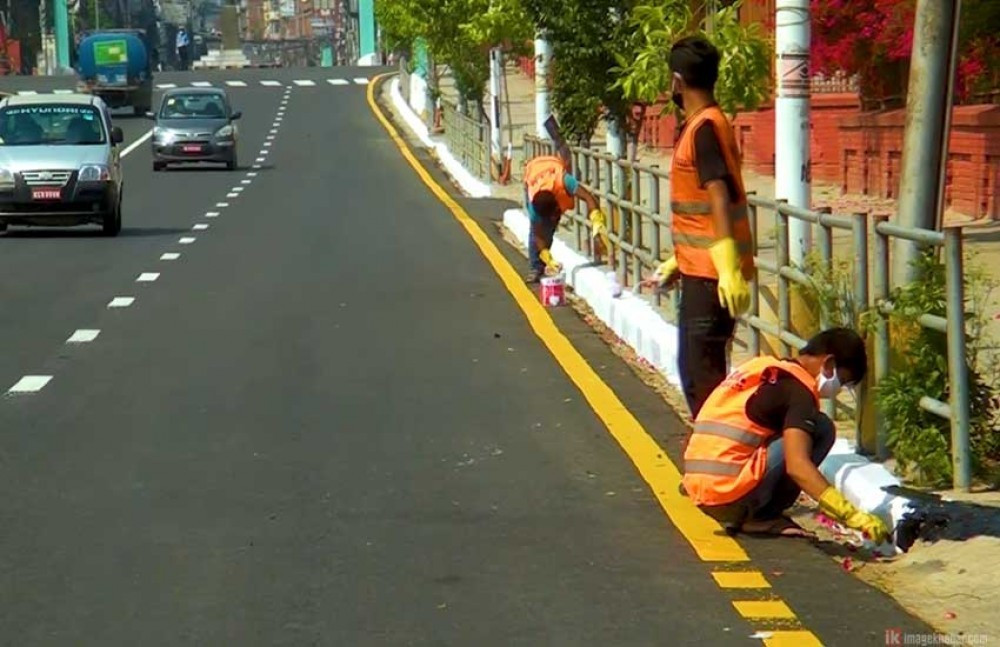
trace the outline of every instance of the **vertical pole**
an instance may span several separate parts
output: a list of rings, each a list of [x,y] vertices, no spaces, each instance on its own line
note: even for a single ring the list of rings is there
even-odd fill
[[[778,225],[777,236],[776,262],[778,290],[778,308],[779,346],[786,357],[791,351],[791,346],[780,336],[790,329],[791,312],[788,282],[781,272],[783,268],[788,267],[790,263],[789,234],[790,219],[788,215],[782,212],[780,208],[785,201],[781,200],[777,204],[776,217]]]
[[[360,53],[358,64],[362,65],[376,65],[376,57],[375,28],[374,0],[358,0],[359,39]]]
[[[662,262],[661,253],[660,206],[660,195],[659,176],[655,171],[660,167],[655,164],[651,166],[654,170],[649,175],[649,197],[650,211],[653,215],[653,231],[652,250],[653,270]],[[655,289],[654,294],[655,305],[659,306],[662,300],[660,291]]]
[[[776,66],[778,92],[775,103],[775,197],[797,207],[807,209],[811,207],[811,186],[809,123],[810,71],[810,19],[809,0],[776,0]],[[811,224],[805,220],[791,219],[789,232],[790,258],[795,264],[802,264],[811,245]]]
[[[869,303],[869,292],[868,271],[869,267],[868,250],[868,213],[854,213],[852,217],[852,247],[854,254],[854,294],[856,305],[862,309],[866,309]],[[857,448],[869,454],[877,451],[877,447],[872,447],[870,442],[865,447],[864,429],[861,423],[862,419],[861,413],[864,405],[862,398],[867,397],[868,389],[862,389],[857,391],[859,398],[857,404],[855,429],[856,433],[855,443]],[[850,323],[857,325],[855,321]]]
[[[548,133],[543,125],[550,115],[548,70],[552,54],[550,44],[540,33],[534,42],[535,50],[535,113],[536,135],[541,138],[548,139]]]
[[[818,247],[823,271],[828,273],[827,277],[831,276],[832,266],[832,233],[830,228],[822,222],[822,217],[821,221],[816,228],[817,238],[816,242]],[[835,419],[836,409],[836,401],[832,399],[823,400],[823,412],[831,418]],[[821,329],[826,330],[832,326],[830,313],[825,310],[821,312]],[[829,207],[822,207],[816,210],[822,214],[830,214],[833,210]]]
[[[968,491],[971,479],[970,450],[970,394],[969,375],[966,359],[966,348],[963,252],[961,228],[951,227],[945,229],[946,280],[948,365],[949,370],[953,476],[953,488]]]
[[[501,112],[501,83],[503,60],[502,49],[493,47],[490,52],[490,85],[491,103],[490,126],[490,147],[491,151],[487,156],[490,160],[494,154],[500,160],[502,148],[500,116]]]
[[[890,269],[889,254],[889,241],[887,236],[880,232],[879,227],[889,219],[888,214],[874,214],[874,232],[873,299],[874,307],[879,310],[875,313],[876,319],[874,364],[874,382],[868,390],[871,393],[876,393],[880,383],[889,374],[890,358],[889,326],[884,314],[880,312],[881,308],[888,303],[890,292],[889,273]],[[876,458],[883,461],[888,457],[887,430],[884,421],[884,414],[876,407]]]
[[[760,307],[759,304],[759,271],[755,261],[753,276],[750,287],[750,315],[756,319],[759,318]],[[748,213],[751,235],[753,243],[753,253],[756,259],[757,254],[758,228],[758,208],[756,204],[752,202],[748,205]],[[750,345],[749,352],[752,357],[758,357],[760,354],[760,331],[753,325],[749,325],[750,339]]]
[[[898,219],[900,225],[916,228],[936,229],[943,200],[943,176],[945,172],[956,59],[955,49],[961,0],[917,0],[907,100]],[[892,273],[893,283],[902,285],[915,280],[913,262],[921,251],[917,243],[898,239],[895,243]]]

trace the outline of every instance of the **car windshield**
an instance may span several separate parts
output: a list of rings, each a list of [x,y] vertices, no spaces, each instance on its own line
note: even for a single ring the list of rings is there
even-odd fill
[[[0,110],[0,146],[63,145],[95,145],[105,143],[106,134],[99,111],[94,106],[62,104],[31,104],[27,105],[8,106]]]
[[[160,117],[164,119],[220,119],[225,118],[227,111],[223,96],[219,94],[203,93],[194,93],[190,94],[173,94],[165,97],[160,112]]]

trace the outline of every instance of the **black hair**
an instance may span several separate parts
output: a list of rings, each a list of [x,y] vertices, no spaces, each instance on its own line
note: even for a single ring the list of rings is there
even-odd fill
[[[720,55],[716,47],[703,37],[692,36],[681,39],[672,47],[669,58],[669,66],[672,72],[679,74],[687,86],[693,89],[713,90],[718,77]]]
[[[853,330],[846,328],[833,328],[821,332],[810,339],[800,353],[816,357],[827,355],[832,355],[835,359],[838,370],[847,370],[853,383],[861,382],[867,371],[867,353],[865,343],[859,334]]]
[[[562,216],[562,210],[555,195],[552,191],[542,190],[537,193],[531,200],[531,204],[537,216],[542,219],[551,220]]]

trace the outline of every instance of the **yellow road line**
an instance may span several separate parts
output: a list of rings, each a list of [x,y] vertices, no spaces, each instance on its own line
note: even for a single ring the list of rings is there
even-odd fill
[[[783,601],[777,600],[748,600],[744,601],[733,601],[732,603],[739,614],[747,618],[768,619],[781,619],[786,620],[795,618],[795,614]]]
[[[771,586],[760,572],[756,571],[716,571],[711,574],[721,588],[744,588],[753,589],[770,588]]]
[[[555,324],[550,315],[496,246],[468,213],[433,178],[415,156],[375,101],[375,90],[388,74],[384,74],[372,80],[367,89],[367,100],[374,115],[386,130],[404,157],[429,190],[444,204],[473,240],[523,312],[533,330],[631,460],[654,493],[667,516],[704,562],[746,562],[750,559],[741,546],[724,532],[719,524],[703,513],[678,491],[681,475],[678,469],[611,389],[597,374]],[[783,603],[779,602],[787,615],[763,617],[795,618],[794,613]],[[816,644],[820,644],[811,631],[788,632],[810,637]],[[771,613],[778,613],[777,607],[761,607],[762,612],[769,609]],[[733,604],[760,604],[747,602]]]
[[[823,645],[815,635],[808,631],[801,630],[797,631],[777,631],[771,632],[771,635],[763,640],[764,647],[823,647]]]

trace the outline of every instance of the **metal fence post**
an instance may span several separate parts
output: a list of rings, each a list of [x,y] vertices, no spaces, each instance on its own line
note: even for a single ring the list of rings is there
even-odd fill
[[[615,196],[619,201],[616,211],[618,216],[618,233],[620,242],[624,240],[626,231],[626,216],[625,211],[621,206],[620,202],[625,199],[626,179],[625,169],[620,165],[621,159],[615,159],[612,163],[612,167],[614,187],[613,192]],[[618,277],[622,285],[627,285],[627,273],[626,269],[628,262],[627,251],[619,244],[619,265],[621,269]]]
[[[778,223],[776,261],[778,292],[778,314],[779,334],[789,331],[791,317],[789,292],[787,279],[781,273],[782,269],[789,266],[790,262],[789,255],[789,216],[781,210],[782,206],[787,204],[787,200],[777,200],[776,211],[776,222]],[[779,335],[779,346],[782,350],[783,355],[788,356],[791,352],[791,346]]]
[[[641,175],[639,169],[633,165],[629,170],[632,193],[630,201],[632,205],[630,209],[631,231],[630,241],[632,246],[632,286],[637,285],[642,279],[641,273],[642,267],[640,251],[642,241],[641,230],[641,215],[636,207],[640,205],[641,196],[640,189],[640,181]]]
[[[752,280],[750,286],[750,313],[754,318],[759,318],[760,307],[759,296],[759,271],[755,262]],[[754,257],[758,255],[757,243],[758,239],[758,215],[756,203],[748,205],[748,213]],[[750,338],[749,351],[752,357],[758,357],[760,353],[760,331],[753,325],[749,326]],[[757,193],[751,191],[748,196]]]
[[[949,370],[952,446],[953,488],[968,491],[971,482],[970,441],[970,388],[966,354],[964,279],[962,229],[957,227],[944,228],[945,239],[948,365]]]
[[[852,219],[852,239],[854,254],[854,280],[855,306],[862,311],[866,310],[869,306],[869,286],[868,231],[868,213],[854,213]],[[871,452],[873,448],[864,446],[862,424],[855,424],[856,439],[856,447]],[[864,402],[860,401],[857,404],[857,423],[861,421],[861,412],[864,408]],[[855,321],[853,326],[857,326],[861,322]],[[859,398],[868,397],[863,394]]]
[[[889,373],[891,355],[890,354],[889,326],[882,309],[887,305],[890,296],[889,263],[889,237],[880,231],[880,226],[889,220],[889,214],[874,214],[874,236],[873,293],[872,298],[876,313],[874,365],[874,383],[869,391],[876,394],[880,383]],[[885,460],[889,454],[887,444],[888,431],[885,424],[883,413],[877,409],[876,414],[877,433],[876,438],[876,459]]]
[[[658,165],[652,165],[654,171],[649,174],[649,190],[650,212],[655,215],[652,220],[653,229],[652,256],[654,268],[662,261],[661,256],[660,227],[659,221],[660,209],[660,201],[659,178],[655,170],[659,168]],[[662,296],[659,290],[654,290],[654,300],[656,305],[660,307],[662,300]]]
[[[821,265],[828,278],[833,278],[833,259],[832,230],[828,225],[822,222],[822,215],[815,230],[817,235],[816,244],[819,249],[819,256]],[[836,401],[832,399],[823,400],[823,410],[831,419],[835,419],[836,413]],[[824,331],[832,326],[830,315],[825,308],[821,308],[821,327]],[[821,207],[815,210],[821,214],[832,214],[832,207]]]

